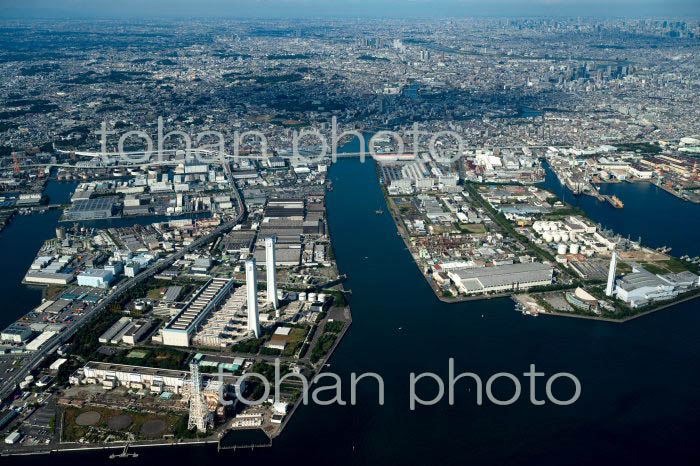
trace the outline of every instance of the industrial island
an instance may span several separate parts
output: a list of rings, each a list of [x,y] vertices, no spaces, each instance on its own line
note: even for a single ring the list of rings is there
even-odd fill
[[[541,187],[543,176],[542,161],[549,161],[557,173],[562,173],[562,167],[576,167],[580,154],[570,148],[541,147],[468,149],[455,158],[454,148],[435,153],[424,152],[389,156],[396,149],[387,140],[383,154],[378,155],[377,172],[391,213],[409,251],[439,299],[449,303],[513,295],[517,309],[528,315],[548,314],[618,321],[624,321],[700,295],[699,259],[686,256],[679,259],[668,254],[669,248],[653,249],[607,230],[589,219],[582,210],[567,204],[554,194]],[[590,150],[598,158],[588,158],[587,164],[613,159],[616,146],[601,146]],[[682,167],[694,181],[698,178],[697,165],[675,166],[676,176]],[[635,169],[629,160],[638,156],[621,150],[614,158],[627,160],[625,167]],[[607,164],[597,172],[599,177],[609,169],[619,174],[620,166]],[[659,168],[656,178],[665,179],[667,168]],[[608,198],[612,208],[619,207]],[[675,155],[658,160],[672,160]]]
[[[45,287],[43,303],[2,331],[2,397],[7,400],[0,415],[0,428],[3,435],[2,454],[30,454],[48,451],[201,442],[218,444],[220,448],[269,445],[280,432],[301,400],[301,374],[310,379],[323,366],[351,324],[351,316],[330,243],[325,212],[326,162],[300,168],[278,158],[240,159],[228,165],[208,165],[185,156],[171,158],[171,165],[132,167],[126,179],[121,168],[112,181],[97,180],[81,183],[64,215],[73,221],[56,225],[56,237],[45,242],[23,279],[26,284]],[[95,227],[94,220],[114,217],[114,197],[121,191],[124,208],[159,205],[176,217],[153,223],[145,219],[128,226]],[[273,385],[266,399],[263,383],[245,373],[264,374]],[[210,215],[181,218],[182,213],[202,210],[196,206],[205,206]],[[284,379],[277,394],[274,384],[275,361]],[[252,406],[240,402],[240,397],[262,402]],[[186,193],[175,187],[186,182]]]

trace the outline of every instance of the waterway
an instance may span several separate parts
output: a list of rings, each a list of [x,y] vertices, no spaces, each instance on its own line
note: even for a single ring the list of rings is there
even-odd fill
[[[351,465],[443,465],[684,464],[698,464],[697,436],[700,431],[700,379],[700,339],[696,338],[700,320],[696,302],[691,302],[623,324],[544,316],[535,318],[516,313],[509,298],[451,304],[439,302],[414,263],[386,210],[376,215],[375,210],[384,203],[372,160],[342,159],[329,170],[334,187],[327,200],[330,229],[339,270],[350,277],[344,286],[352,291],[353,326],[330,360],[329,370],[338,374],[343,382],[345,406],[301,406],[272,447],[217,453],[215,447],[180,447],[139,450],[140,458],[128,460],[133,465],[204,463],[218,461],[258,464]],[[454,406],[445,399],[438,404],[409,410],[409,374],[430,371],[447,380],[448,359],[454,357],[456,372],[472,371],[484,380],[499,371],[519,375],[523,390],[519,400],[511,406],[477,405],[474,384],[464,380],[457,383]],[[531,405],[528,380],[522,375],[532,363],[548,376],[561,371],[573,373],[583,385],[580,399],[571,406]],[[106,452],[82,452],[46,458],[12,458],[13,465],[92,463],[110,464]],[[376,383],[360,381],[356,406],[349,406],[349,373],[380,373],[386,386],[384,404],[379,406]],[[553,384],[554,394],[563,400],[572,395],[572,384],[562,379]],[[502,380],[494,384],[494,392],[503,400],[513,395],[512,383]],[[437,392],[433,381],[420,382],[418,393],[427,400]],[[544,381],[537,379],[536,399],[546,399]]]
[[[591,196],[583,195],[575,196],[571,190],[561,184],[550,167],[545,164],[546,178],[542,186],[556,194],[569,204],[579,207],[594,221],[622,236],[636,241],[641,237],[643,244],[656,248],[664,246],[672,247],[671,254],[677,257],[684,255],[696,256],[700,254],[700,204],[683,201],[651,183],[643,182],[633,182],[606,183],[600,185],[600,193],[618,197],[624,204],[624,209],[617,209],[606,202],[597,200]]]
[[[3,254],[2,266],[0,270],[0,294],[6,304],[0,308],[0,327],[5,327],[40,304],[42,297],[42,287],[21,285],[21,282],[45,240],[55,237],[55,229],[59,225],[58,220],[62,214],[62,210],[49,210],[43,213],[36,213],[29,215],[16,215],[5,229],[0,234],[0,250]],[[84,226],[96,228],[112,228],[127,227],[139,224],[143,225],[185,218],[204,218],[210,216],[209,213],[175,216],[157,216],[131,217],[79,222]],[[68,202],[78,183],[73,183],[50,181],[43,192],[50,197],[50,204],[62,204]]]

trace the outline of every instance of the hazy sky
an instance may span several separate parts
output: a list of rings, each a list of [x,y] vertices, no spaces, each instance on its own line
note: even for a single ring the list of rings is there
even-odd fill
[[[700,16],[700,0],[0,0],[0,18],[35,17],[213,17],[292,17],[296,18],[326,16],[434,17],[467,16],[550,16],[573,15],[598,16],[656,16],[696,18]]]

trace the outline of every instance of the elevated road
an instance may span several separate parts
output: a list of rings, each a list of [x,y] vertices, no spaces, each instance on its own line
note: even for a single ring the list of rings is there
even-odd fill
[[[37,351],[26,364],[0,385],[0,400],[10,395],[21,381],[35,369],[47,356],[51,354],[61,345],[70,340],[80,328],[99,315],[112,304],[124,293],[130,290],[135,286],[169,267],[185,255],[210,242],[232,228],[244,219],[247,214],[241,193],[232,177],[229,165],[224,163],[224,170],[229,178],[232,194],[236,199],[238,212],[235,218],[219,226],[212,232],[196,240],[181,250],[160,259],[141,273],[111,289],[108,295],[70,327],[61,332],[44,347]]]

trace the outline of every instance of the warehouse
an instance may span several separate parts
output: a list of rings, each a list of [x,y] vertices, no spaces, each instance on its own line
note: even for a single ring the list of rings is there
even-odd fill
[[[548,285],[552,283],[553,275],[553,268],[545,264],[534,262],[530,263],[511,264],[491,267],[472,268],[457,270],[448,272],[448,276],[452,279],[459,291],[465,294],[483,294],[493,292],[501,292],[526,289],[535,286]]]
[[[100,269],[87,269],[77,276],[78,286],[85,286],[106,289],[114,278],[111,271]]]
[[[53,285],[66,285],[71,282],[74,278],[73,274],[47,272],[43,271],[29,270],[25,276],[24,282],[30,284]]]
[[[72,206],[65,214],[65,220],[75,221],[110,218],[114,216],[115,210],[115,198],[109,197],[103,198],[79,200],[74,201]]]
[[[131,323],[131,319],[127,317],[122,317],[101,335],[100,335],[98,339],[99,343],[107,343],[126,327],[127,325]]]
[[[29,327],[22,326],[16,323],[14,323],[1,332],[0,338],[3,342],[18,343],[23,343],[27,341],[31,336],[33,332]]]
[[[36,351],[43,347],[49,341],[58,333],[53,331],[44,331],[38,336],[29,342],[26,346],[26,351]]]

